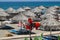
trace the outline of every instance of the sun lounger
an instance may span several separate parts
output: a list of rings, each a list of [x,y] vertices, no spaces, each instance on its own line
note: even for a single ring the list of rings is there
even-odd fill
[[[9,32],[14,33],[16,34],[18,31],[14,29],[10,30],[9,31]]]
[[[22,34],[29,34],[30,31],[25,29],[21,29],[17,30],[13,29],[14,30],[10,30],[8,31],[15,34],[19,34],[17,35]],[[36,34],[32,32],[31,32],[31,34]]]
[[[56,36],[51,36],[53,35],[49,36],[45,36],[44,39],[47,40],[58,40],[58,37]]]

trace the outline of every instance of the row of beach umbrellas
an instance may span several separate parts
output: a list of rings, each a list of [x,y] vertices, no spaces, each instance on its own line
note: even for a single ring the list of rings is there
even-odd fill
[[[47,28],[47,26],[49,30],[49,28],[52,29],[59,29],[60,27],[60,22],[57,20],[56,20],[58,17],[58,13],[56,11],[58,10],[55,8],[60,8],[57,6],[53,7],[48,8],[44,15],[41,16],[42,22],[41,20],[41,24],[42,26]]]
[[[46,9],[46,7],[42,6],[38,6],[40,7],[36,7],[32,9],[29,7],[19,8],[16,10],[11,7],[6,10],[5,10],[1,8],[0,7],[0,12],[1,16],[9,16],[9,13],[15,13],[13,14],[18,13],[22,13],[24,17],[25,16],[29,16],[32,17],[33,16],[34,18],[35,14],[34,15],[35,12],[39,13],[44,9]],[[60,6],[52,6],[54,7],[50,7],[46,10],[53,8],[58,8]],[[17,14],[17,16],[18,16],[18,15]],[[13,18],[14,18],[14,17],[13,16]]]
[[[0,13],[3,12],[7,14],[10,13],[16,13],[23,12],[27,10],[31,10],[30,9],[32,10],[30,7],[19,8],[15,10],[14,8],[10,7],[9,8],[5,10],[1,8],[0,9]],[[40,8],[44,8],[44,6],[40,6],[39,8],[42,9]],[[35,8],[33,10],[35,10],[37,12],[36,10],[39,10]],[[33,11],[33,12],[34,12],[35,11]]]
[[[23,12],[23,11],[30,10],[31,9],[32,12],[41,12],[42,11],[42,9],[46,9],[46,7],[43,6],[36,7],[32,9],[30,7],[19,8],[16,10],[14,8],[10,7],[8,9],[5,10],[4,9],[0,8],[0,12],[7,12],[7,13],[18,13],[18,12]],[[52,7],[52,8],[56,8],[60,6],[54,6],[54,7]],[[51,8],[51,7],[50,8]]]

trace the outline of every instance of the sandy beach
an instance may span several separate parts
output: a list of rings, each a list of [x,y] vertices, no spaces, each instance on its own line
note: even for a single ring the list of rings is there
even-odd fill
[[[1,28],[0,33],[0,40],[2,39],[9,40],[9,39],[12,40],[21,40],[22,38],[22,40],[26,37],[30,38],[29,37],[29,35],[18,35],[10,33],[9,30],[2,30]],[[50,35],[50,32],[48,31],[44,31],[32,29],[34,30],[31,31],[37,34],[32,34],[32,37],[36,36],[40,36],[41,33],[43,33],[43,35]],[[6,24],[16,29],[18,29],[17,24]],[[53,36],[55,34],[56,35],[60,34],[60,31],[52,31]],[[12,34],[14,36],[10,37],[6,37],[7,34]]]

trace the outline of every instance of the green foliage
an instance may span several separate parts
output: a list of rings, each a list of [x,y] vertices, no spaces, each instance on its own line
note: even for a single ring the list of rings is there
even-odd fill
[[[40,36],[39,39],[40,40],[44,39]]]
[[[39,40],[39,38],[38,37],[34,37],[34,40]]]
[[[23,39],[26,40],[28,40],[28,38]]]
[[[60,40],[60,36],[58,36],[58,40]]]
[[[43,32],[39,38],[39,40],[42,40],[43,38]]]

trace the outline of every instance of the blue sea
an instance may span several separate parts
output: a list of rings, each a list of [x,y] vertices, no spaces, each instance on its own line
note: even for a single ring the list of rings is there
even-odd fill
[[[60,6],[60,2],[0,2],[0,8],[6,9],[10,7],[15,8],[13,9],[18,9],[20,7],[24,7],[28,6],[32,8],[43,5],[43,6],[47,7],[56,5],[59,6]]]

